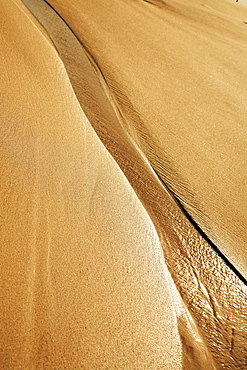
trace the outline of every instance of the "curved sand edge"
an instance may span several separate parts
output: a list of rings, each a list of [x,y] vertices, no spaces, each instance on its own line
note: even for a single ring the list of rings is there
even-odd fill
[[[52,27],[48,20],[43,18],[48,24],[49,33],[56,44],[80,103],[88,116],[92,125],[105,145],[115,158],[129,180],[152,219],[162,242],[166,262],[185,304],[192,315],[194,322],[201,331],[217,363],[222,363],[233,368],[237,360],[237,367],[243,365],[245,349],[240,346],[236,345],[233,353],[231,346],[233,335],[235,343],[245,342],[244,326],[246,322],[246,289],[233,273],[207,243],[203,240],[189,223],[161,185],[145,159],[136,149],[138,145],[143,149],[151,143],[153,148],[157,147],[157,142],[153,142],[151,137],[146,134],[144,144],[135,136],[134,147],[133,142],[126,133],[126,124],[129,132],[133,134],[132,125],[138,124],[139,118],[133,109],[129,117],[121,104],[129,101],[128,96],[119,88],[114,80],[108,80],[102,72],[102,66],[92,55],[88,54],[91,63],[95,69],[103,87],[103,92],[92,71],[92,67],[85,57],[83,49],[79,54],[74,52],[75,49],[79,50],[78,42],[72,40],[73,35],[69,32],[65,35],[61,29],[56,30],[57,25]],[[192,357],[195,364],[195,352],[198,350],[202,358],[202,348],[196,348],[196,341],[191,340],[191,332],[187,332],[185,341],[186,359],[190,357],[189,350],[191,343],[194,343]],[[64,12],[68,18],[69,9],[64,2]],[[86,43],[87,53],[90,48],[90,37]],[[179,329],[182,338],[184,324]],[[107,99],[111,102],[114,112],[112,112]],[[217,275],[217,280],[211,277]],[[109,73],[105,68],[104,73]],[[221,349],[215,352],[215,348]]]

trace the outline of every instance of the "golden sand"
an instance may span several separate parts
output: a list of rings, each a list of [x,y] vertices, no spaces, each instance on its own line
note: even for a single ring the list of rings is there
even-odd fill
[[[228,0],[199,2],[122,0],[115,1],[57,0],[8,0],[0,7],[1,119],[1,256],[2,348],[1,368],[6,369],[214,369],[245,369],[247,365],[247,290],[244,281],[247,275],[246,230],[247,213],[246,204],[246,77],[247,9],[245,5]],[[183,206],[205,234],[201,235],[182,211]]]

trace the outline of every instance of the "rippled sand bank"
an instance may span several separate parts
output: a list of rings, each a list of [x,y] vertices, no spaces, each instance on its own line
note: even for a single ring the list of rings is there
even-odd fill
[[[244,281],[246,274],[245,223],[246,136],[244,95],[246,91],[243,48],[246,43],[246,7],[229,1],[182,4],[178,1],[167,4],[162,1],[72,1],[55,1],[13,0],[2,5],[0,17],[4,20],[1,29],[2,110],[1,115],[1,207],[3,220],[1,233],[3,284],[3,355],[2,368],[169,369],[245,369],[246,363],[247,290]],[[206,241],[183,213],[184,206],[210,239]],[[219,251],[226,255],[233,268],[220,256]]]

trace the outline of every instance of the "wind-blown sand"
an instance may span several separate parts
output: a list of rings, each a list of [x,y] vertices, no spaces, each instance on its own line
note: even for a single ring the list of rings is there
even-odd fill
[[[247,289],[244,283],[247,269],[246,234],[246,103],[246,32],[247,11],[245,5],[226,0],[197,2],[121,0],[117,1],[55,0],[9,0],[0,7],[1,67],[1,177],[2,315],[2,368],[44,369],[245,369],[247,365]],[[183,206],[205,234],[201,235],[182,211]]]

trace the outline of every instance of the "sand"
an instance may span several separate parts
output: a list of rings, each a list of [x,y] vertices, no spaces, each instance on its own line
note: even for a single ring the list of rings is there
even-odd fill
[[[245,283],[247,267],[246,236],[246,103],[246,5],[227,0],[184,3],[180,1],[83,1],[8,0],[1,8],[1,133],[1,216],[2,335],[2,369],[49,369],[246,369],[247,290]],[[201,230],[191,223],[186,211]]]

